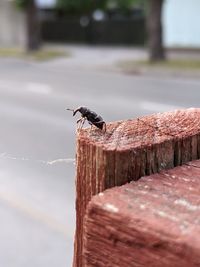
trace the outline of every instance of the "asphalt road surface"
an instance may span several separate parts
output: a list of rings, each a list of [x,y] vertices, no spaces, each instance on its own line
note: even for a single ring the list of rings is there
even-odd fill
[[[74,185],[75,167],[74,163],[75,153],[75,119],[70,112],[65,111],[65,107],[74,108],[83,105],[95,110],[107,121],[120,120],[157,112],[161,112],[180,108],[199,107],[200,91],[200,80],[167,77],[154,77],[126,75],[104,67],[111,66],[118,56],[123,57],[123,50],[115,50],[115,54],[108,60],[109,51],[97,49],[90,54],[91,49],[85,51],[82,47],[77,58],[56,60],[45,63],[39,63],[14,59],[0,59],[0,177],[0,267],[71,267],[75,218],[74,204],[75,200],[75,189]],[[89,61],[84,64],[84,59]],[[101,58],[105,56],[105,61]]]

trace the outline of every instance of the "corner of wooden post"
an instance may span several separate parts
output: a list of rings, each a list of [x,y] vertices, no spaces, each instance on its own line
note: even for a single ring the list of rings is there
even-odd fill
[[[200,158],[200,109],[189,109],[185,110],[178,110],[171,112],[161,113],[130,120],[108,123],[106,132],[96,129],[92,130],[88,129],[82,129],[77,133],[76,170],[76,228],[73,267],[83,267],[83,222],[86,212],[87,206],[92,197],[108,188],[122,185],[133,180],[137,180],[142,176],[148,175],[159,172],[164,169],[169,169],[182,164],[188,161]]]

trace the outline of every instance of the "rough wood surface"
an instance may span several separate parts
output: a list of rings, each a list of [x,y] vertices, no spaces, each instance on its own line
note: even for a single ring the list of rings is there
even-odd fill
[[[83,220],[86,210],[87,205],[92,196],[106,189],[118,185],[122,185],[130,181],[139,179],[140,177],[161,171],[163,169],[168,169],[183,164],[188,161],[200,158],[200,109],[190,109],[186,110],[178,110],[173,112],[159,113],[137,119],[116,122],[108,124],[106,133],[97,129],[83,129],[79,131],[77,135],[76,178],[76,228],[73,267],[82,267],[83,231]]]
[[[97,196],[93,197],[88,206],[84,227],[85,232],[84,237],[84,250],[85,266],[90,267],[136,267],[140,266],[147,267],[195,267],[200,266],[200,199],[199,195],[200,191],[200,160],[173,169],[149,176],[143,177],[137,182],[132,182],[126,185],[109,189]]]

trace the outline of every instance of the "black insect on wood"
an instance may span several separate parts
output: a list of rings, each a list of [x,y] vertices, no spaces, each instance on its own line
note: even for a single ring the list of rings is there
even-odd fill
[[[73,112],[73,116],[75,116],[77,112],[80,112],[81,114],[81,118],[77,120],[78,129],[81,129],[83,126],[86,120],[87,120],[90,125],[93,126],[93,125],[102,130],[106,131],[106,124],[102,117],[95,112],[85,107],[79,107],[75,110],[67,108],[67,110],[69,110]]]

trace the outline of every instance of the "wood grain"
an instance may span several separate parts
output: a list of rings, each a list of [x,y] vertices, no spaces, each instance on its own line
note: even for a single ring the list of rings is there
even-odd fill
[[[73,267],[83,267],[83,221],[88,203],[92,196],[109,188],[122,185],[128,182],[138,180],[140,177],[157,173],[164,169],[169,169],[183,164],[192,160],[200,158],[200,109],[195,109],[191,108],[186,110],[177,110],[173,112],[160,113],[130,120],[108,123],[106,133],[98,129],[83,129],[77,132],[76,173],[76,228]]]
[[[200,188],[200,159],[170,170],[162,171],[158,174],[143,177],[137,182],[132,182],[122,186],[109,189],[92,198],[91,202],[88,205],[84,226],[84,266],[91,267],[135,267],[140,266],[147,267],[195,267],[200,266],[200,200],[199,196]]]

